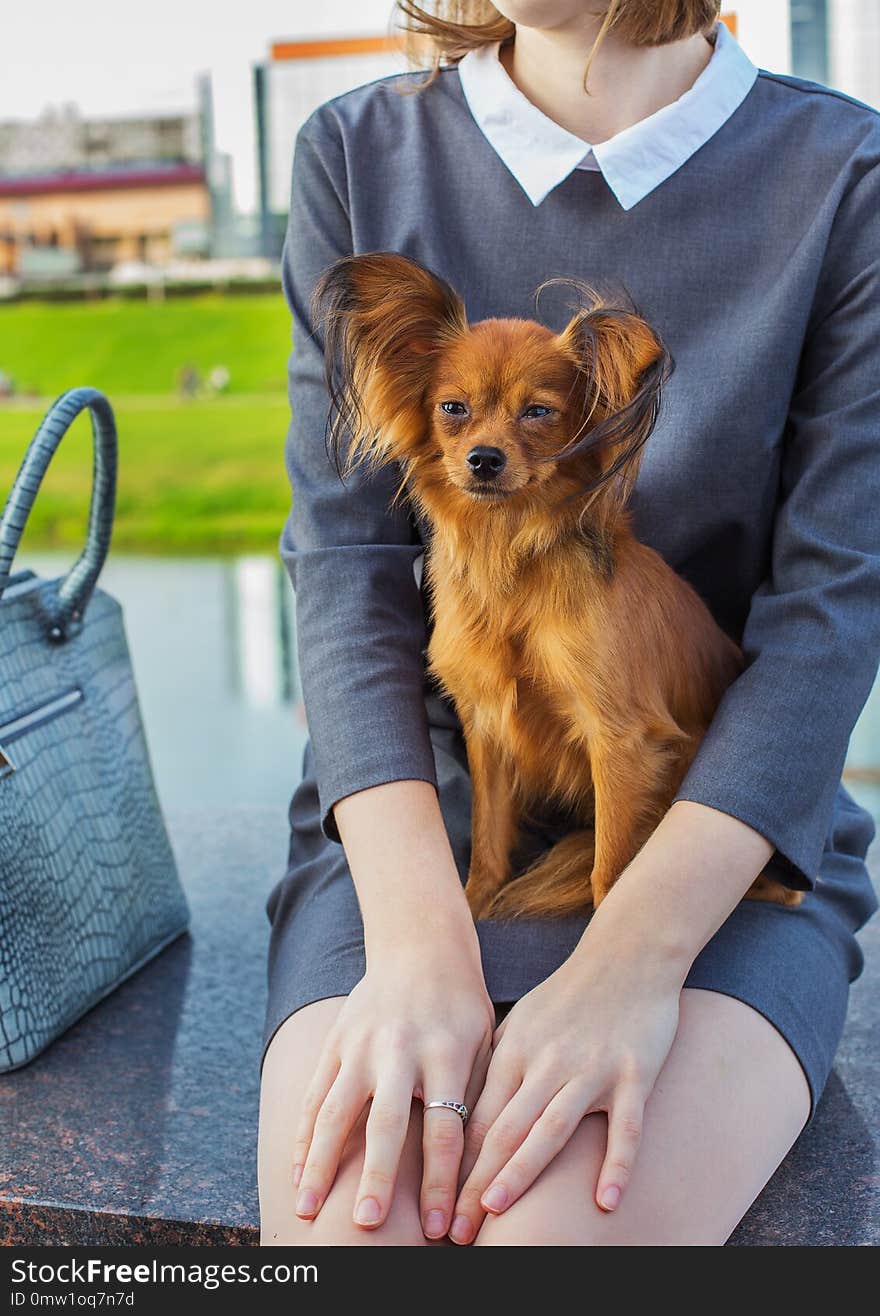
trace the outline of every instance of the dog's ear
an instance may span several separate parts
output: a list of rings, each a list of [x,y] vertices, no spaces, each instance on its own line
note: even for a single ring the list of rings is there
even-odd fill
[[[341,258],[321,274],[312,293],[311,314],[314,329],[325,328],[324,371],[331,402],[326,435],[338,470],[344,443],[347,470],[363,458],[378,465],[391,460],[413,460],[426,433],[424,395],[437,354],[468,326],[462,299],[443,279],[416,262],[395,252],[375,252]]]
[[[643,447],[657,422],[662,388],[674,370],[673,357],[659,335],[632,305],[613,304],[585,285],[577,285],[583,303],[557,338],[561,348],[575,364],[579,374],[579,422],[572,443],[563,450],[564,459],[590,453],[595,477],[583,492],[595,490],[617,507],[624,506],[637,475]]]

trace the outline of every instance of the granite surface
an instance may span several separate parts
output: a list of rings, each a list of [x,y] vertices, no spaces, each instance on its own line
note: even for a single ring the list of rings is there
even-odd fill
[[[865,970],[852,988],[845,1032],[832,1071],[810,1128],[803,1134],[730,1239],[730,1246],[827,1246],[880,1245],[880,913],[873,918],[859,936],[865,955]],[[880,889],[880,844],[875,842],[869,854],[869,865],[876,886]]]
[[[0,1243],[23,1245],[82,1244],[255,1245],[259,1235],[255,1168],[259,1062],[265,997],[266,896],[286,864],[287,819],[275,809],[171,811],[167,819],[193,915],[192,931],[85,1017],[30,1066],[0,1078]],[[880,1175],[878,1169],[880,1098],[880,915],[863,932],[867,968],[853,990],[846,1034],[817,1116],[731,1239],[732,1246],[880,1244]],[[880,845],[871,852],[875,874],[880,867]]]
[[[285,814],[269,809],[171,811],[166,818],[192,913],[191,930],[99,1005],[25,1069],[0,1077],[0,1242],[28,1244],[75,1243],[250,1244],[257,1239],[256,1134],[268,927],[263,901],[286,865],[287,829]]]

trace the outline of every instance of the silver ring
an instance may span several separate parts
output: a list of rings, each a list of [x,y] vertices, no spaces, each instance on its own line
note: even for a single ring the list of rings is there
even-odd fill
[[[451,1100],[435,1100],[424,1103],[424,1108],[426,1111],[433,1108],[444,1109],[449,1109],[458,1114],[462,1121],[463,1126],[467,1123],[469,1116],[468,1107],[463,1103]]]

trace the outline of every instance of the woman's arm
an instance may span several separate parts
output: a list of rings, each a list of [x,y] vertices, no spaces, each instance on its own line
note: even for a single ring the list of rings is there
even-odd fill
[[[418,780],[401,780],[369,788],[338,801],[334,811],[363,914],[367,970],[340,1010],[305,1099],[295,1142],[294,1184],[298,1187],[296,1211],[304,1219],[317,1215],[331,1187],[348,1138],[364,1107],[369,1105],[364,1163],[354,1207],[354,1223],[376,1228],[387,1217],[414,1098],[474,1102],[482,1086],[490,1056],[494,1009],[485,988],[477,934],[453,859],[434,786]],[[433,1110],[425,1116],[420,1214],[427,1237],[441,1238],[449,1228],[463,1147],[463,1126],[453,1111]]]
[[[748,665],[728,688],[674,798],[697,802],[736,817],[773,842],[779,866],[775,875],[795,888],[811,890],[817,880],[852,730],[876,680],[880,642],[880,195],[880,118],[866,111],[864,141],[841,171],[841,192],[818,278],[781,445],[779,485],[767,574],[753,595],[740,642]]]
[[[568,1140],[588,1110],[607,1111],[610,1124],[606,1152],[594,1194],[602,1209],[615,1210],[629,1181],[640,1141],[644,1107],[675,1038],[680,993],[694,959],[744,895],[773,852],[773,844],[738,819],[696,802],[675,802],[595,912],[574,952],[556,973],[521,1000],[494,1035],[495,1049],[485,1088],[474,1113],[465,1160],[467,1176],[455,1208],[454,1241],[470,1242],[487,1210],[499,1213],[519,1198]]]
[[[851,733],[875,681],[880,653],[880,385],[880,135],[875,116],[866,116],[866,137],[846,167],[816,289],[785,432],[768,576],[754,593],[741,642],[748,664],[725,693],[669,810],[600,906],[570,960],[516,1005],[495,1034],[495,1049],[482,1096],[469,1127],[465,1164],[471,1168],[456,1206],[458,1242],[473,1238],[485,1210],[502,1211],[534,1181],[590,1110],[609,1113],[608,1147],[595,1194],[598,1205],[614,1210],[628,1179],[639,1144],[644,1107],[675,1038],[681,987],[695,957],[739,901],[775,850],[791,885],[809,889],[815,884]]]
[[[435,788],[422,781],[395,781],[356,793],[336,803],[335,817],[358,896],[364,927],[368,969],[370,964],[400,955],[421,954],[445,942],[452,942],[464,953],[480,958],[476,932],[453,857]]]
[[[318,276],[338,258],[352,254],[357,242],[348,208],[348,168],[342,132],[331,103],[315,111],[298,132],[294,151],[290,209],[281,262],[282,286],[291,317],[292,348],[288,363],[288,387],[291,413],[284,455],[293,498],[278,546],[294,587],[299,671],[314,759],[322,826],[327,837],[339,842],[332,807],[345,796],[390,781],[419,779],[436,786],[436,772],[425,707],[423,651],[427,641],[423,600],[413,571],[422,549],[411,513],[404,504],[391,505],[397,482],[392,468],[368,472],[358,468],[341,480],[328,455],[324,440],[330,402],[324,379],[324,342],[311,320],[310,301]]]
[[[696,802],[681,799],[673,804],[596,911],[572,958],[576,963],[589,954],[598,938],[607,939],[623,956],[653,960],[657,976],[664,974],[680,988],[698,954],[734,909],[773,853],[772,843],[737,818]]]
[[[307,1094],[296,1142],[297,1211],[308,1218],[317,1215],[330,1189],[348,1136],[365,1107],[369,1108],[363,1177],[355,1205],[358,1224],[378,1226],[387,1216],[414,1095],[474,1102],[488,1063],[495,1012],[486,992],[477,940],[443,826],[424,697],[425,616],[413,564],[423,549],[405,506],[390,507],[396,483],[393,471],[354,472],[341,482],[324,445],[329,400],[323,375],[323,347],[310,322],[309,302],[319,273],[356,246],[348,205],[347,163],[343,135],[331,102],[311,115],[298,135],[294,153],[289,221],[282,256],[282,285],[291,314],[293,344],[289,362],[290,424],[285,451],[293,503],[278,546],[295,588],[299,669],[314,756],[322,826],[326,835],[344,846],[364,918],[368,970],[340,1010]],[[421,1214],[428,1234],[439,1238],[448,1226],[463,1145],[461,1118],[452,1111],[432,1110],[426,1119]]]

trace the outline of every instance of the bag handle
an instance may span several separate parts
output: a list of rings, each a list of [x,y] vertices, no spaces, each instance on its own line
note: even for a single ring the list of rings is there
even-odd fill
[[[0,600],[8,582],[15,554],[42,480],[62,438],[77,415],[85,408],[89,408],[93,437],[93,478],[86,543],[82,553],[58,586],[53,603],[48,606],[49,640],[62,643],[67,637],[70,624],[82,618],[99,576],[109,548],[113,525],[118,459],[117,432],[113,410],[106,396],[99,390],[87,386],[68,389],[57,398],[47,412],[29,445],[7,500],[0,523]]]

